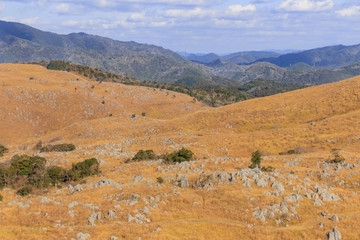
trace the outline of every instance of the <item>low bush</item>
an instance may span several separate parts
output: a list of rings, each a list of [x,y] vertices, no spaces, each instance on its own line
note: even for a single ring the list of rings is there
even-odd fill
[[[50,186],[50,184],[54,186],[58,183],[61,183],[71,181],[76,181],[88,176],[95,175],[100,173],[98,161],[94,158],[88,159],[72,165],[72,169],[68,170],[57,166],[46,167],[46,159],[38,156],[16,155],[11,160],[11,165],[7,168],[0,168],[0,189],[6,186],[18,189],[18,194],[24,196],[30,193],[33,186],[39,189]]]
[[[252,168],[260,167],[261,161],[262,159],[261,152],[258,150],[252,153],[251,164],[249,167],[249,168],[254,169]]]
[[[153,150],[139,150],[136,154],[132,159],[134,161],[152,160],[154,160],[158,158],[158,157],[154,152]]]
[[[158,177],[157,180],[158,183],[160,184],[164,183],[164,179],[162,177]]]
[[[271,172],[275,170],[275,168],[271,166],[267,166],[269,167],[261,167],[261,171],[266,172]]]
[[[193,159],[194,158],[194,154],[191,150],[184,148],[183,148],[178,151],[176,151],[172,153],[166,155],[165,158],[166,161],[172,163],[176,163],[176,162],[180,163],[185,161],[189,161]]]
[[[32,192],[32,188],[28,186],[25,186],[23,187],[17,191],[17,194],[21,196],[25,196],[30,194]]]
[[[3,197],[0,193],[0,203],[3,199]]]
[[[68,173],[69,180],[76,181],[82,178],[93,175],[96,175],[100,173],[99,166],[99,164],[96,158],[91,158],[78,163],[72,165],[72,168]]]
[[[44,147],[41,147],[40,152],[65,152],[74,151],[76,148],[74,144],[57,144],[55,145],[48,145]]]
[[[334,158],[327,161],[330,163],[336,163],[334,164],[345,162],[345,158],[338,153],[335,153],[334,156]]]
[[[0,157],[2,157],[6,152],[7,154],[8,150],[5,146],[1,145],[0,146]]]

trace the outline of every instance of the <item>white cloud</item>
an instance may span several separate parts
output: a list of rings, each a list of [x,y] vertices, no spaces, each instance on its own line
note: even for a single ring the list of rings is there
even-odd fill
[[[352,6],[348,8],[347,8],[337,11],[337,13],[341,16],[347,17],[351,17],[356,15],[360,15],[360,6]]]
[[[323,11],[331,9],[334,6],[334,2],[331,0],[320,0],[322,1],[314,0],[286,0],[278,6],[278,9],[280,9],[288,11]]]
[[[4,10],[5,8],[5,3],[1,3],[0,1],[0,11]]]
[[[61,14],[66,14],[70,12],[71,8],[69,4],[64,3],[57,5],[55,8],[55,12]]]
[[[254,5],[250,4],[248,5],[231,5],[229,6],[225,9],[220,9],[216,10],[204,9],[199,7],[188,10],[184,9],[174,9],[168,10],[164,13],[166,17],[181,18],[214,18],[221,19],[236,16],[240,14],[240,13],[256,11],[256,7]]]
[[[227,8],[233,13],[236,14],[240,12],[249,11],[256,11],[256,7],[254,5],[250,4],[248,5],[244,5],[246,6],[240,5],[231,5]]]

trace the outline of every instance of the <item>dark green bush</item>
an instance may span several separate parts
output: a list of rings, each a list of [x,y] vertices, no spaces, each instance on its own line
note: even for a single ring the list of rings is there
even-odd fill
[[[58,166],[52,166],[47,169],[47,174],[49,178],[49,181],[54,187],[57,182],[65,182],[67,179],[68,174],[66,170],[65,169]]]
[[[51,183],[54,187],[57,183],[61,183],[69,181],[76,181],[88,176],[94,175],[100,173],[98,161],[94,158],[85,160],[81,162],[72,165],[72,169],[67,171],[66,169],[57,166],[45,167],[46,163],[46,159],[37,156],[15,155],[11,160],[11,166],[7,168],[0,168],[0,189],[6,186],[9,186],[15,189],[19,189],[17,194],[24,196],[30,193],[32,189],[31,187],[41,188],[48,187]]]
[[[262,157],[261,156],[261,152],[258,150],[252,153],[251,164],[249,167],[249,168],[253,168],[251,169],[258,167],[260,167]]]
[[[21,196],[25,196],[31,193],[32,192],[32,188],[28,186],[26,186],[22,187],[19,191],[18,189],[17,194]]]
[[[0,193],[0,203],[3,199],[3,197]]]
[[[162,177],[158,177],[157,180],[158,183],[162,184],[164,181]]]
[[[345,162],[345,158],[338,153],[335,153],[334,156],[335,157],[327,162],[332,163],[336,163],[334,164]]]
[[[76,181],[82,178],[93,175],[99,174],[100,172],[99,168],[99,164],[96,158],[91,158],[78,163],[72,165],[72,168],[68,173],[69,180]]]
[[[65,152],[74,151],[76,148],[74,144],[58,144],[54,145],[48,145],[40,149],[40,152]]]
[[[8,150],[5,146],[1,145],[0,146],[0,157],[2,157],[6,152],[7,154]]]
[[[173,153],[168,154],[165,156],[165,160],[168,162],[172,162],[172,163],[188,161],[192,160],[194,158],[194,154],[191,150],[184,148],[181,149],[181,150],[173,152]]]
[[[271,172],[275,170],[275,168],[271,166],[267,166],[269,167],[263,167],[262,166],[261,171],[266,172]]]
[[[152,160],[157,159],[157,155],[155,154],[153,150],[149,149],[151,150],[139,150],[136,154],[132,159],[134,161],[135,161]]]
[[[34,175],[41,172],[45,170],[46,159],[42,158],[43,157],[36,156],[32,157],[27,155],[16,155],[12,157],[11,162],[11,166],[15,171],[17,175],[22,176],[29,176]]]

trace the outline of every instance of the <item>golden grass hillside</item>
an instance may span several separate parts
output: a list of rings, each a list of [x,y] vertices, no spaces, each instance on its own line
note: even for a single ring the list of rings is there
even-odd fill
[[[0,190],[3,199],[0,203],[0,239],[234,239],[328,239],[327,233],[335,228],[341,233],[343,239],[359,239],[360,233],[357,226],[360,219],[360,164],[359,151],[360,103],[359,99],[360,77],[339,82],[243,102],[219,108],[210,108],[193,100],[189,96],[171,92],[111,83],[99,83],[67,72],[51,71],[39,66],[15,64],[0,64],[0,142],[11,150],[0,158],[1,163],[8,162],[14,154],[40,155],[48,160],[48,164],[69,168],[72,164],[87,158],[96,157],[100,162],[101,175],[90,177],[78,182],[71,182],[61,186],[38,190],[26,197],[20,197],[12,187]],[[196,155],[196,160],[179,164],[167,164],[159,160],[125,163],[126,158],[132,158],[139,149],[151,149],[160,154],[177,150],[182,147],[190,148]],[[41,153],[33,147],[41,140],[43,144],[74,143],[77,149],[72,152]],[[262,166],[276,168],[269,172],[249,168],[251,153],[259,148],[263,153]],[[340,163],[332,163],[333,155],[332,148],[346,160]],[[299,150],[296,155],[278,155],[292,149]]]

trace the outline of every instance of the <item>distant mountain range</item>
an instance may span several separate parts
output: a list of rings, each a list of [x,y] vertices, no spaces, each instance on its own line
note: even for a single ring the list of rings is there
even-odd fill
[[[186,58],[175,52],[157,46],[132,42],[124,42],[84,33],[74,33],[63,35],[42,31],[23,24],[0,21],[0,63],[9,63],[19,61],[43,61],[60,60],[87,66],[127,77],[132,77],[140,80],[182,84],[194,87],[215,86],[237,86],[244,82],[260,79],[264,79],[303,84],[319,84],[338,81],[360,74],[360,45],[348,46],[333,46],[299,52],[284,54],[268,51],[251,51],[235,53],[223,56],[219,56],[213,53],[207,54],[192,54],[182,53]]]

